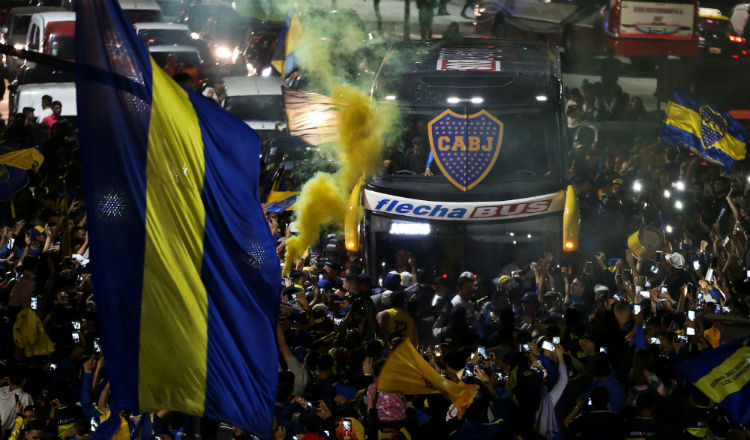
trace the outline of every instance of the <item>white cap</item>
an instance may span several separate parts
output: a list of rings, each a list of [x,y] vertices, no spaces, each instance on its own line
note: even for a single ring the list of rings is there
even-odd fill
[[[472,272],[468,271],[464,271],[459,275],[459,279],[464,278],[475,278],[475,276]]]
[[[400,274],[401,278],[401,286],[405,288],[410,286],[414,283],[412,281],[413,279],[413,274],[407,271],[405,271]]]
[[[296,221],[289,223],[288,227],[291,233],[299,233],[299,230],[298,225]]]
[[[676,269],[683,269],[685,262],[685,261],[684,257],[680,254],[676,252],[675,253],[667,254],[665,255],[665,259]]]
[[[605,286],[607,285],[600,284],[596,284],[594,287],[594,292],[597,293],[601,291],[609,291],[609,287]]]

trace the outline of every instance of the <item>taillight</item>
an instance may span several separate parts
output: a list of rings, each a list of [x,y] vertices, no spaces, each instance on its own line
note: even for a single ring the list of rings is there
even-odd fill
[[[616,0],[614,6],[611,8],[610,13],[609,20],[607,24],[609,32],[614,35],[619,35],[620,26],[621,22],[621,0]]]
[[[736,43],[742,43],[742,44],[746,43],[747,39],[740,36],[732,35],[730,35],[729,38],[730,41]]]

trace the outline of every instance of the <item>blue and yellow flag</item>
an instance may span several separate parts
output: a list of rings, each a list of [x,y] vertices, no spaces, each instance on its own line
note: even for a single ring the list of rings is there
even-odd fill
[[[11,146],[7,146],[3,151],[9,151],[0,155],[0,200],[8,200],[29,184],[29,179],[27,170],[38,171],[44,159],[43,155],[35,148],[15,149]]]
[[[76,73],[79,133],[90,230],[93,278],[96,284],[96,300],[113,399],[111,408],[142,412],[169,409],[233,424],[263,438],[270,434],[276,393],[278,362],[274,330],[279,308],[280,264],[262,211],[258,193],[260,141],[256,133],[208,99],[180,87],[151,59],[116,0],[86,0],[77,2]]]
[[[274,52],[272,56],[271,64],[284,78],[293,72],[297,67],[295,52],[301,45],[303,40],[303,34],[298,15],[296,14],[288,18],[279,35]]]
[[[678,366],[679,371],[707,396],[722,407],[736,424],[746,424],[750,423],[750,337],[745,337],[722,345]]]
[[[735,162],[746,158],[746,135],[743,126],[726,112],[719,111],[707,104],[696,100],[688,95],[676,92],[667,106],[666,113],[666,119],[660,133],[662,140],[693,152],[710,162],[722,167],[726,173],[730,173]]]

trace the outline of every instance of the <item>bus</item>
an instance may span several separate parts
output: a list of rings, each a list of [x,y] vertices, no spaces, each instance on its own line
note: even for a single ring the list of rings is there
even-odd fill
[[[466,270],[490,279],[510,267],[528,267],[531,258],[540,258],[547,250],[559,255],[577,250],[580,219],[574,188],[566,185],[567,175],[566,159],[569,142],[564,112],[559,51],[551,43],[485,39],[466,39],[425,43],[403,43],[387,53],[375,77],[370,97],[379,103],[397,106],[406,122],[405,135],[395,142],[405,144],[386,146],[386,154],[405,152],[408,157],[398,170],[393,164],[399,161],[388,157],[389,167],[375,177],[360,182],[351,193],[345,224],[345,245],[348,251],[360,251],[370,274],[383,275],[394,267],[394,254],[406,249],[426,270],[452,277]]]

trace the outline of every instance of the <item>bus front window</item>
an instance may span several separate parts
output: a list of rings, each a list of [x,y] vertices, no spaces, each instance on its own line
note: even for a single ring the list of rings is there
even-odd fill
[[[385,148],[382,176],[392,176],[396,178],[422,176],[433,181],[446,181],[445,171],[451,172],[445,162],[446,158],[453,160],[454,174],[456,169],[455,160],[463,162],[463,169],[470,173],[475,166],[491,165],[486,174],[485,181],[492,182],[528,177],[557,176],[558,159],[554,152],[560,150],[558,128],[555,110],[552,106],[519,107],[473,106],[456,106],[424,108],[404,108],[407,129],[403,135],[387,144]],[[495,131],[501,133],[498,140],[491,136],[476,136],[483,147],[498,149],[494,164],[478,164],[468,146],[474,141],[472,134],[483,128],[493,129],[494,121],[479,120],[477,115],[484,111],[499,122],[502,128]],[[441,123],[453,124],[450,131],[439,131],[436,125],[442,128]],[[449,121],[443,121],[441,116],[449,109],[453,116]],[[430,153],[437,150],[438,145],[446,151],[437,157]],[[491,131],[481,131],[485,135]]]

